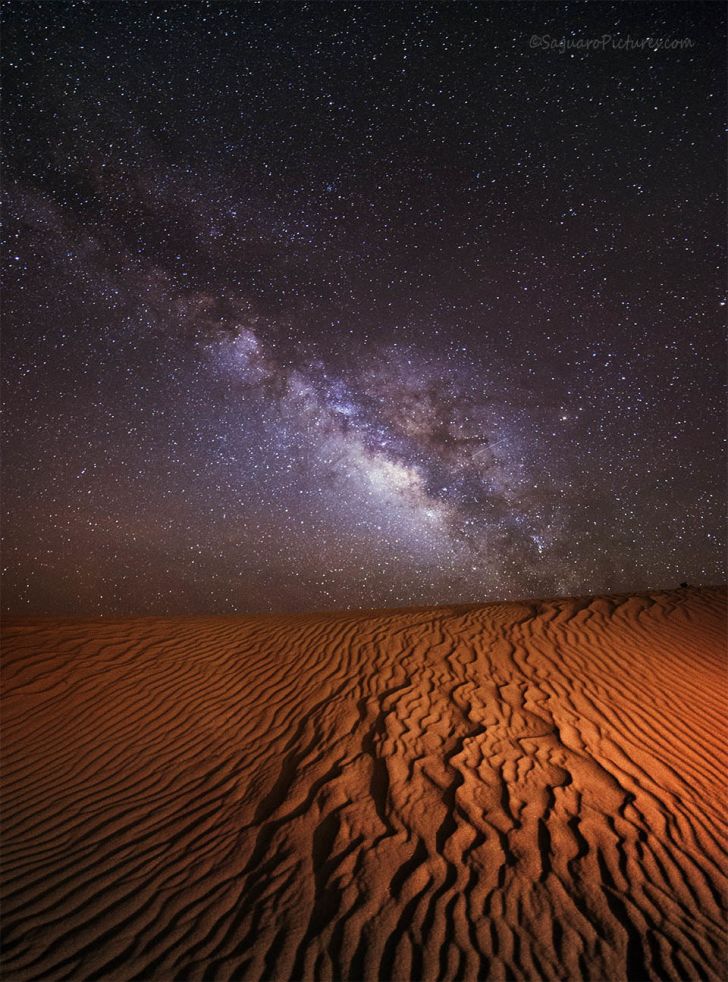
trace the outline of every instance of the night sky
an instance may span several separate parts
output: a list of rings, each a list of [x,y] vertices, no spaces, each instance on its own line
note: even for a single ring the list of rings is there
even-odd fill
[[[720,3],[274,3],[43,3],[4,5],[5,282],[3,312],[3,606],[9,614],[124,614],[319,610],[414,605],[667,587],[724,580],[724,215],[723,180],[725,7]],[[613,38],[599,49],[545,47],[541,39],[576,40]],[[678,47],[647,47],[646,38],[689,41]]]

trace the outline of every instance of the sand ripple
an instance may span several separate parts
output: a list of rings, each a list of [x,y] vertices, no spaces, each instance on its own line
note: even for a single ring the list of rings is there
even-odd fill
[[[725,964],[724,880],[725,696],[725,592],[708,588],[639,596],[340,615],[13,623],[4,631],[3,728],[3,979],[719,979]]]

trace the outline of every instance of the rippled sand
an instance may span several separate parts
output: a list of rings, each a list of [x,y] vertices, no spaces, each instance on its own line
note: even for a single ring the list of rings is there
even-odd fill
[[[724,590],[703,588],[645,595],[389,612],[326,615],[16,622],[5,625],[2,730],[4,979],[599,979],[719,979],[726,957],[723,909],[726,665]]]

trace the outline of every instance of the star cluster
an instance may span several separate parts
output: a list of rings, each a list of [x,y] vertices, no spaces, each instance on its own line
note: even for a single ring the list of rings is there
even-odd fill
[[[500,597],[640,589],[723,579],[724,242],[722,180],[724,9],[718,4],[339,3],[180,3],[15,3],[4,8],[5,173],[4,314],[3,602],[9,613],[165,613],[327,609],[474,601]],[[538,48],[531,38],[598,38],[688,38],[682,48]]]

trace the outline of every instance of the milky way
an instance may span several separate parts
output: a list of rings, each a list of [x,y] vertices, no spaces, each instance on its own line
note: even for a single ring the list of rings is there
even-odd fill
[[[559,4],[130,4],[15,4],[5,10],[4,589],[4,605],[12,613],[153,613],[300,610],[420,604],[716,582],[724,577],[722,127],[724,10],[716,4],[579,5]],[[680,49],[539,49],[532,37],[601,38],[607,31],[616,37],[688,39]]]

